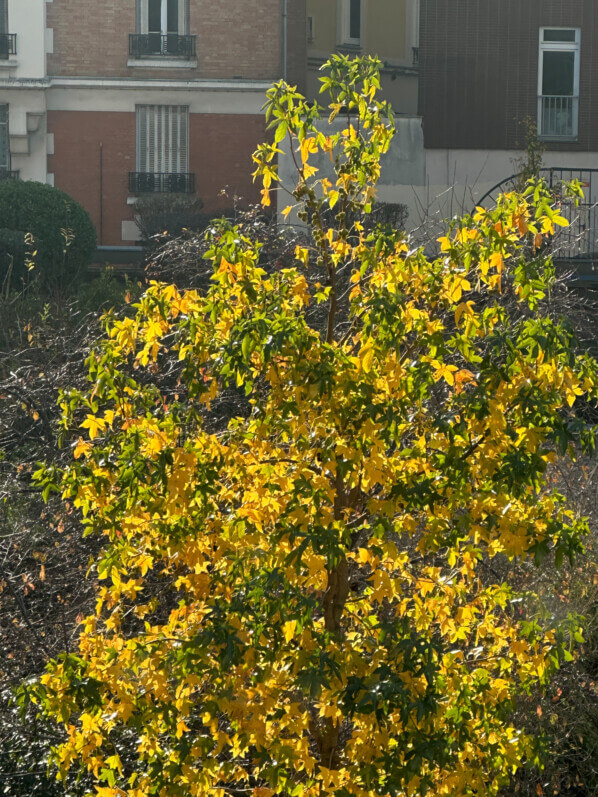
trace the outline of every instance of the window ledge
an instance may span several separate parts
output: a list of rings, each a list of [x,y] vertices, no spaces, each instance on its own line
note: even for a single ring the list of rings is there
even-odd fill
[[[579,141],[579,136],[555,136],[538,134],[538,139],[543,142],[550,143],[574,143]]]
[[[19,63],[16,57],[12,57],[7,59],[0,59],[0,70],[5,69],[13,69],[17,67]]]
[[[127,67],[148,68],[165,68],[194,69],[198,67],[198,62],[196,58],[192,59],[170,58],[157,55],[156,57],[136,58],[129,58],[127,62]]]

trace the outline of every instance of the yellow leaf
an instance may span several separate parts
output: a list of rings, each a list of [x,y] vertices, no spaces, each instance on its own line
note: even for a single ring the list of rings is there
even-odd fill
[[[105,427],[105,421],[93,415],[88,414],[86,420],[81,424],[81,428],[85,428],[89,430],[89,436],[91,440],[95,439],[98,435],[98,431],[103,431]]]
[[[504,264],[504,256],[500,253],[493,253],[490,259],[490,266],[496,270],[500,274],[502,273]]]
[[[122,773],[122,765],[120,757],[116,754],[111,756],[106,759],[106,765],[112,770],[117,770]]]
[[[473,317],[474,313],[473,308],[474,304],[472,301],[464,302],[459,304],[455,311],[455,322],[458,327],[462,318],[463,314],[467,314],[469,317]]]
[[[74,449],[74,453],[73,454],[75,459],[78,459],[83,456],[87,457],[92,448],[91,444],[86,442],[80,437]]]
[[[283,627],[283,631],[284,637],[286,642],[289,642],[295,635],[296,628],[297,624],[297,620],[286,621]]]
[[[303,263],[306,268],[309,262],[309,251],[305,248],[297,246],[295,250],[295,258]]]
[[[310,153],[317,153],[318,149],[317,142],[315,138],[311,137],[307,137],[303,139],[300,145],[301,158],[304,164],[308,159]]]
[[[454,373],[458,370],[456,366],[450,365],[446,365],[433,360],[432,365],[435,371],[433,375],[434,382],[437,382],[443,379],[450,385],[454,385],[455,380]]]
[[[361,368],[365,373],[369,373],[371,370],[374,357],[374,348],[368,347],[361,350],[360,355],[360,362]]]
[[[289,214],[292,210],[292,206],[287,206],[282,212],[283,217],[286,219]]]

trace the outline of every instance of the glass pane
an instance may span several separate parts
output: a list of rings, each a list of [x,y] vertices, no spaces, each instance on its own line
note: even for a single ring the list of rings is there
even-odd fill
[[[552,52],[548,51],[543,53],[543,69],[542,92],[543,96],[572,96],[574,92],[574,80],[575,52]]]
[[[350,0],[350,16],[349,35],[350,39],[360,40],[361,36],[361,0]]]
[[[148,0],[148,31],[160,33],[161,31],[161,0]]]
[[[576,30],[558,29],[544,30],[544,42],[576,42]]]
[[[179,0],[168,0],[168,8],[167,31],[170,33],[179,33]]]

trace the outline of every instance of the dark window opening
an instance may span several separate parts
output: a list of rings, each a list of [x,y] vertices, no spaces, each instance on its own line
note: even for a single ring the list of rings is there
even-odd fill
[[[567,29],[548,29],[544,31],[544,42],[562,42],[575,43],[576,39],[576,31]]]
[[[573,96],[574,92],[575,58],[575,52],[566,52],[551,51],[543,53],[542,94],[545,96]]]
[[[349,38],[352,40],[359,40],[361,37],[361,0],[350,0]]]

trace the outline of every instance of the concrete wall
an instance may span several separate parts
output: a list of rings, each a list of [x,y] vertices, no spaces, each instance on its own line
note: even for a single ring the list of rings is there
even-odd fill
[[[16,67],[10,71],[12,77],[22,79],[44,78],[46,74],[46,45],[51,46],[51,34],[47,34],[46,27],[46,0],[9,0],[8,16],[9,32],[17,34],[17,44]],[[4,66],[0,65],[0,75],[5,70]]]
[[[352,55],[368,54],[378,56],[384,64],[382,72],[383,97],[390,101],[396,113],[411,115],[417,113],[418,73],[414,66],[414,56],[413,47],[417,47],[419,34],[418,23],[419,0],[362,0],[362,20],[361,41],[359,45],[346,45],[343,34],[343,14],[347,12],[345,0],[307,0],[307,15],[313,19],[313,39],[308,42],[308,96],[317,98],[319,91],[319,68],[335,51],[340,50]]]
[[[416,117],[406,118],[398,117],[395,121],[397,131],[389,150],[383,157],[381,178],[378,184],[378,200],[388,202],[402,202],[409,205],[405,198],[410,200],[413,190],[422,191],[426,184],[426,154],[424,150],[421,120]],[[297,175],[293,160],[284,141],[280,146],[284,153],[279,156],[279,172],[284,186],[291,190],[296,186]],[[328,155],[321,155],[310,157],[310,163],[318,168],[319,172],[316,178],[326,177],[332,180],[333,172]],[[328,132],[337,132],[342,129],[345,123],[337,118],[331,126],[322,121],[322,129]],[[277,195],[278,209],[279,214],[289,203],[289,195],[284,191],[279,191]],[[288,223],[297,224],[297,215],[291,214],[288,218]]]
[[[9,128],[12,159],[11,166],[13,170],[18,170],[22,179],[45,182],[47,174],[46,99],[46,49],[51,46],[51,36],[46,29],[46,0],[9,0],[8,16],[9,32],[16,35],[17,53],[4,60],[0,60],[0,103],[9,105]]]
[[[397,131],[388,153],[383,157],[381,177],[377,188],[377,201],[405,204],[409,213],[407,227],[419,242],[433,241],[445,226],[445,220],[461,214],[471,212],[484,195],[502,181],[519,172],[522,167],[523,152],[515,150],[425,149],[421,118],[414,117],[396,119]],[[598,152],[546,152],[542,166],[578,169],[597,168]],[[291,189],[297,181],[292,160],[286,152],[280,159],[280,174],[286,187]],[[312,161],[320,170],[318,177],[332,177],[332,171],[328,159],[321,157]],[[278,192],[278,208],[279,214],[289,203],[288,193]],[[290,214],[287,220],[290,224],[297,224],[296,214]]]

